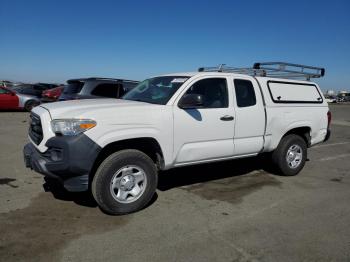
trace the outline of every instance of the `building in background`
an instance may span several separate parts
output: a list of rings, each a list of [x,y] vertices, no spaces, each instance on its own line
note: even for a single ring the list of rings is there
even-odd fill
[[[327,90],[325,95],[328,96],[335,96],[336,94],[337,93],[333,90]]]

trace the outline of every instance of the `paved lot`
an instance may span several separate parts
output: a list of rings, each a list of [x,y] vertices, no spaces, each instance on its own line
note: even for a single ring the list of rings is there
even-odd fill
[[[331,109],[334,121],[332,140],[309,150],[309,160],[301,174],[295,177],[280,177],[264,171],[264,162],[254,158],[173,170],[161,174],[158,193],[151,205],[140,212],[122,217],[109,216],[102,213],[88,194],[66,194],[53,187],[44,189],[42,177],[24,168],[21,151],[26,139],[28,114],[21,112],[0,112],[0,261],[162,261],[350,261],[350,105],[333,105]]]

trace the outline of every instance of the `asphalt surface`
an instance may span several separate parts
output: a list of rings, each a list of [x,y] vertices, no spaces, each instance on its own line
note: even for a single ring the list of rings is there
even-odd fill
[[[23,167],[22,149],[27,140],[28,112],[0,112],[0,261],[189,261],[350,261],[350,105],[331,105],[333,115],[332,134],[330,141],[309,150],[308,161],[303,171],[296,177],[283,177],[271,174],[262,159],[254,158],[176,169],[161,174],[157,194],[150,205],[142,211],[126,216],[110,216],[102,213],[88,193],[70,194],[64,192],[52,184],[44,183],[43,177]]]

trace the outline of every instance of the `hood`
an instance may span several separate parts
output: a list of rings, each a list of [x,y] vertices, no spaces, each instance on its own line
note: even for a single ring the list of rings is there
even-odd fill
[[[140,119],[145,119],[145,113],[149,117],[155,117],[156,114],[152,115],[152,113],[160,112],[164,106],[135,101],[116,99],[85,99],[81,100],[75,100],[63,101],[40,105],[49,111],[52,119],[73,118],[81,118],[94,119],[100,121],[105,121],[111,123],[124,123],[132,121],[140,121]]]

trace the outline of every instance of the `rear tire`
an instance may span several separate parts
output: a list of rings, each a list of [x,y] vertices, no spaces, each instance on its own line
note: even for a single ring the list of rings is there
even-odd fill
[[[151,200],[156,190],[158,179],[156,166],[152,160],[147,155],[140,151],[131,149],[116,152],[105,159],[98,168],[92,182],[91,188],[93,196],[101,209],[108,214],[119,215],[125,214],[137,211],[145,207]]]
[[[30,100],[26,102],[24,107],[26,111],[30,112],[32,109],[40,104],[38,101],[32,100]]]
[[[298,174],[303,168],[305,164],[307,157],[307,147],[306,143],[303,138],[295,134],[291,134],[283,137],[275,151],[272,154],[272,160],[275,166],[280,174],[286,176],[293,176]]]

